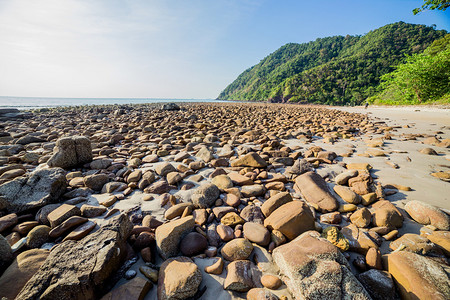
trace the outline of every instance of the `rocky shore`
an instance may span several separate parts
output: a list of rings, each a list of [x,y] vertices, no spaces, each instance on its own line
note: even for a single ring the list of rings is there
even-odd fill
[[[0,299],[7,299],[282,299],[450,299],[450,235],[449,168],[450,126],[441,126],[423,131],[414,130],[415,124],[391,125],[388,120],[364,114],[315,106],[230,103],[114,105],[44,109],[32,112],[0,111]]]

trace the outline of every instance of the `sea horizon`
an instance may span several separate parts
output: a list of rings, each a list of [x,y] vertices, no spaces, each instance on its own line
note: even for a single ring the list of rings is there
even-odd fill
[[[8,109],[15,108],[21,110],[25,110],[41,108],[45,108],[69,106],[100,105],[112,105],[116,104],[120,105],[131,104],[161,103],[174,102],[219,102],[230,102],[225,100],[207,99],[209,98],[204,99],[162,98],[135,98],[131,97],[123,98],[112,98],[104,97],[100,98],[94,97],[87,98],[67,97],[30,97],[8,96],[0,96],[0,109]]]

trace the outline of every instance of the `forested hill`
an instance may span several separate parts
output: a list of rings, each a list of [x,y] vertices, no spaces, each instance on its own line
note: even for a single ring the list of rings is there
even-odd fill
[[[423,25],[408,24],[403,22],[399,22],[381,27],[362,36],[337,36],[318,39],[307,43],[299,44],[291,43],[283,46],[238,76],[238,78],[223,90],[217,99],[232,100],[265,101],[270,100],[274,102],[301,102],[320,103],[336,105],[361,103],[368,97],[375,95],[379,90],[380,76],[393,71],[395,66],[403,61],[406,55],[423,52],[433,41],[444,36],[448,32]]]

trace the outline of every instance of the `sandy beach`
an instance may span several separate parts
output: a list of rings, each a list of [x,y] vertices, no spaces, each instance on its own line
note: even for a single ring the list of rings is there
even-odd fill
[[[85,299],[260,299],[290,299],[313,297],[315,291],[336,291],[364,299],[376,298],[375,294],[385,290],[393,300],[408,294],[423,295],[420,286],[411,287],[409,283],[421,267],[435,268],[436,273],[423,275],[423,283],[436,298],[449,296],[448,281],[442,277],[448,268],[450,212],[449,180],[450,110],[445,108],[423,107],[334,107],[247,103],[179,103],[165,106],[161,104],[77,107],[47,109],[17,116],[1,116],[0,195],[0,233],[7,246],[2,246],[7,255],[0,265],[0,292],[12,299],[27,299],[44,295]],[[39,267],[31,270],[19,268],[23,253],[39,257]],[[400,273],[410,260],[420,260],[422,265]],[[26,281],[12,284],[19,271],[27,274]],[[217,261],[223,261],[222,269],[208,269]],[[77,257],[77,249],[86,249],[84,256]],[[385,285],[374,283],[381,275]],[[342,275],[346,282],[334,280]],[[328,299],[341,297],[329,293]],[[322,281],[323,275],[333,279]]]

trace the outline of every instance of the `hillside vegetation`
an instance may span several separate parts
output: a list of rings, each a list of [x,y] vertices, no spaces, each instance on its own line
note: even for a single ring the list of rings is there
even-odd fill
[[[319,103],[335,105],[352,104],[358,104],[381,92],[380,80],[382,76],[395,70],[395,66],[405,61],[406,56],[422,53],[434,41],[445,36],[446,31],[433,29],[432,27],[399,22],[381,27],[362,36],[338,36],[323,38],[307,43],[299,44],[291,43],[283,46],[238,76],[238,78],[223,90],[217,99],[236,100],[284,102],[300,102]]]

